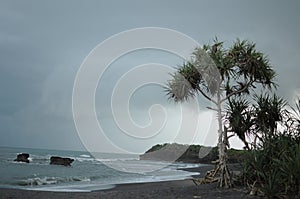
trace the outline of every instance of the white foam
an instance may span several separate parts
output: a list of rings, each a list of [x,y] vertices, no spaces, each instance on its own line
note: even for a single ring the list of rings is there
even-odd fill
[[[85,158],[90,158],[91,156],[86,154],[82,154],[82,155],[79,156]]]
[[[23,180],[18,183],[19,185],[26,186],[34,186],[39,185],[37,186],[46,185],[50,185],[57,184],[65,182],[77,182],[75,181],[89,182],[91,181],[90,178],[84,177],[72,177],[68,178],[54,177],[47,177],[39,178],[41,177],[37,177],[33,178],[28,178],[27,180]]]
[[[24,189],[27,190],[43,191],[60,192],[89,192],[97,190],[102,190],[111,189],[115,187],[115,185],[109,185],[111,184],[104,185],[94,184],[90,184],[88,185],[75,185],[57,186],[38,187],[29,187]]]
[[[43,191],[59,192],[91,192],[91,190],[74,189],[70,189],[58,187],[49,187],[35,188],[29,187],[31,188],[26,188],[25,190]]]
[[[106,158],[102,159],[96,158],[98,159],[94,159],[101,162],[109,162],[124,161],[131,161],[140,160],[137,158],[111,158],[113,159]]]
[[[77,161],[81,162],[88,161],[92,161],[90,162],[98,161],[96,159],[92,158],[86,158],[78,157],[74,159]]]
[[[28,185],[32,186],[35,185],[42,185],[57,184],[59,180],[54,177],[47,177],[41,178],[37,177],[35,178],[30,178],[26,180],[24,180],[18,184],[25,186]]]

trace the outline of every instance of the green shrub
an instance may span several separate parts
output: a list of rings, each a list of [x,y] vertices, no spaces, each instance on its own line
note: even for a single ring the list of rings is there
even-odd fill
[[[244,163],[244,182],[248,184],[255,184],[265,196],[269,198],[273,198],[280,197],[284,195],[292,198],[299,197],[300,189],[300,146],[297,140],[293,137],[289,135],[282,134],[280,135],[273,135],[263,140],[263,142],[256,149],[249,152],[249,156],[246,159]]]

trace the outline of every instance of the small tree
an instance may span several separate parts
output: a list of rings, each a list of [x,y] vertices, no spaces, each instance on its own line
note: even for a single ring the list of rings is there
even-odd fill
[[[254,95],[254,104],[250,104],[249,101],[242,98],[238,98],[230,99],[227,107],[226,122],[227,120],[228,131],[232,132],[238,136],[245,144],[245,148],[250,149],[249,143],[246,139],[246,136],[254,138],[254,142],[250,144],[255,147],[257,139],[261,139],[265,137],[271,136],[277,132],[277,122],[284,122],[284,117],[287,113],[284,108],[287,104],[285,100],[275,95],[271,96],[267,94]]]
[[[248,142],[246,138],[248,135],[249,137],[253,134],[254,126],[253,109],[250,105],[249,101],[245,99],[239,99],[235,98],[233,99],[229,99],[228,101],[228,105],[226,111],[226,117],[227,127],[225,127],[228,131],[234,133],[233,135],[237,135],[241,141],[245,144],[245,148],[249,150],[251,149]],[[230,137],[229,135],[228,138]]]
[[[284,115],[284,121],[285,131],[289,134],[295,136],[299,141],[300,143],[300,98],[298,98],[295,102],[294,106],[288,106],[290,110],[285,110]]]
[[[277,122],[281,122],[283,121],[284,109],[287,103],[284,99],[280,98],[274,94],[272,98],[269,94],[263,94],[261,95],[255,95],[254,98],[256,103],[254,106],[255,117],[254,121],[256,128],[256,134],[260,133],[264,137],[273,135],[277,130]]]
[[[223,46],[223,42],[219,42],[215,38],[213,45],[205,45],[201,48],[195,49],[190,61],[184,63],[167,83],[167,95],[176,102],[184,101],[200,93],[203,97],[211,102],[213,106],[208,108],[217,112],[218,124],[218,146],[219,158],[217,172],[220,174],[219,187],[231,187],[232,185],[230,174],[226,162],[226,152],[228,140],[227,131],[224,131],[223,116],[224,118],[223,105],[230,99],[235,96],[246,94],[250,94],[251,89],[255,89],[257,85],[270,88],[274,85],[273,81],[275,73],[265,55],[255,49],[255,44],[250,42],[237,40],[230,48],[226,49]]]
[[[285,100],[275,95],[271,96],[268,93],[254,96],[255,104],[246,108],[248,114],[251,114],[252,125],[250,134],[254,135],[257,138],[259,138],[259,142],[254,141],[252,150],[248,152],[248,157],[244,163],[244,183],[251,186],[253,194],[258,190],[268,198],[299,198],[300,194],[300,136],[299,127],[299,107],[300,102],[296,103],[296,108],[290,107],[291,111],[286,110],[287,104]],[[234,110],[240,107],[234,105]],[[280,124],[280,128],[277,128],[277,124]],[[229,124],[235,126],[235,123]]]

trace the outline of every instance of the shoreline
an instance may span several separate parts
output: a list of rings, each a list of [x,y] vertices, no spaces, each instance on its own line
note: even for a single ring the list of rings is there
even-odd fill
[[[178,198],[182,199],[201,198],[211,199],[220,198],[230,199],[233,198],[237,198],[254,199],[258,197],[248,195],[243,188],[223,189],[216,189],[217,183],[205,184],[197,187],[193,184],[192,180],[176,180],[174,181],[153,182],[147,183],[137,183],[117,185],[115,188],[107,190],[103,190],[87,192],[62,192],[40,191],[25,190],[0,188],[0,198],[3,199],[13,198],[16,199],[44,199],[42,198],[53,199],[60,198],[69,199],[73,198],[77,199],[81,199],[88,198],[88,199],[105,198],[109,199],[111,198],[115,199],[134,198],[161,198],[168,199]]]
[[[103,198],[112,198],[116,199],[127,198],[181,198],[206,198],[210,199],[221,198],[258,198],[253,196],[249,196],[244,188],[240,187],[229,189],[217,189],[217,183],[205,184],[196,187],[192,180],[187,179],[183,180],[164,181],[141,183],[119,184],[111,189],[91,191],[92,192],[62,192],[46,191],[28,190],[4,188],[0,188],[0,198],[5,199],[12,198],[17,199],[21,198],[25,199],[46,198],[50,199],[59,198],[70,198],[81,199],[86,198],[90,199]],[[207,171],[214,167],[213,165],[206,165],[202,167],[182,169],[182,170],[194,172],[198,172],[201,174],[192,177],[203,177]]]

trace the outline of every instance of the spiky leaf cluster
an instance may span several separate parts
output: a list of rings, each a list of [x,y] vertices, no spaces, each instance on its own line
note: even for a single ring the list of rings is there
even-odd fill
[[[200,93],[208,99],[214,96],[218,91],[225,92],[225,94],[228,98],[234,95],[238,95],[247,94],[258,85],[269,88],[276,87],[274,80],[276,75],[267,57],[261,52],[257,50],[255,44],[252,43],[245,40],[242,41],[238,40],[229,48],[224,48],[223,42],[220,42],[216,39],[212,45],[204,45],[203,48],[196,48],[191,57],[191,60],[183,64],[173,76],[173,79],[168,82],[166,90],[168,95],[176,101],[183,101]],[[186,81],[183,80],[184,77]]]

